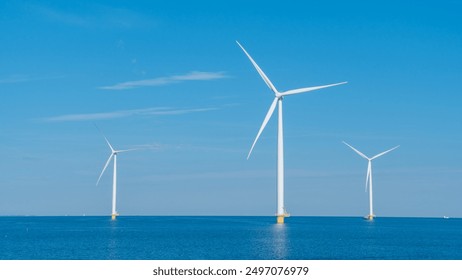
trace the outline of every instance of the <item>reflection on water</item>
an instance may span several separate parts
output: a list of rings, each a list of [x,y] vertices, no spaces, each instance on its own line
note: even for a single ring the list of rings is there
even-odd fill
[[[274,224],[271,229],[272,241],[271,247],[272,249],[272,254],[274,257],[274,259],[286,259],[288,255],[288,246],[287,229],[288,231],[286,224]]]
[[[109,228],[108,245],[107,247],[108,259],[117,259],[118,255],[119,255],[118,250],[119,246],[118,245],[117,228],[118,230],[118,220],[112,220],[112,218],[109,222]]]

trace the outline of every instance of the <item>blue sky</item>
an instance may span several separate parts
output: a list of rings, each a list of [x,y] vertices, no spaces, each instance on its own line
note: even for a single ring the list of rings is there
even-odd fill
[[[235,41],[240,41],[280,91],[346,81],[347,85],[286,97],[284,101],[284,125],[286,181],[286,209],[293,215],[364,216],[368,211],[368,196],[364,191],[367,162],[340,142],[345,141],[371,156],[397,145],[401,147],[373,162],[375,211],[378,216],[462,217],[460,202],[462,195],[462,97],[462,37],[461,4],[457,1],[422,1],[405,3],[394,1],[228,1],[1,1],[0,6],[0,171],[0,215],[109,215],[111,206],[111,167],[96,187],[96,182],[110,151],[92,122],[97,124],[117,149],[146,148],[118,156],[118,211],[123,215],[274,215],[276,207],[276,116],[272,117],[248,161],[246,156],[273,98],[272,94]]]

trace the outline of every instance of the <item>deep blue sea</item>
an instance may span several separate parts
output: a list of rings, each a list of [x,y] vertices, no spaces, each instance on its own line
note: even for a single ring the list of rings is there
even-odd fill
[[[440,260],[462,259],[462,219],[412,218],[378,218],[371,222],[358,217],[291,217],[286,219],[286,225],[275,225],[275,217],[187,217],[121,216],[115,221],[111,221],[109,217],[86,217],[0,217],[0,259],[53,260],[78,260],[82,259],[97,260],[136,260],[140,259],[153,260],[199,260],[208,259],[229,260],[255,260],[278,259],[301,260],[362,260],[366,259],[421,260],[427,259]]]

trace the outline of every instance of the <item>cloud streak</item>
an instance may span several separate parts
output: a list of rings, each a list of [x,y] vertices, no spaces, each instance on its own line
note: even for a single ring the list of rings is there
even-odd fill
[[[183,75],[176,75],[143,80],[131,81],[115,84],[115,85],[99,87],[99,89],[110,90],[124,90],[142,87],[147,87],[160,86],[187,81],[204,81],[221,79],[229,77],[223,72],[209,72],[193,71]]]
[[[12,75],[5,78],[0,78],[0,84],[7,84],[20,83],[36,81],[46,80],[62,78],[64,76],[59,76],[39,77],[35,77],[27,75]]]
[[[71,12],[53,7],[44,5],[39,5],[31,4],[27,5],[28,9],[29,10],[51,22],[56,22],[72,26],[84,28],[123,28],[123,29],[139,27],[152,27],[157,25],[155,21],[150,17],[142,13],[123,8],[119,8],[90,3],[83,3],[82,6],[83,10],[79,12]]]
[[[39,119],[42,121],[47,122],[66,122],[87,121],[106,120],[110,119],[123,118],[137,116],[164,115],[180,115],[193,113],[200,112],[205,112],[209,111],[218,110],[218,108],[183,108],[157,107],[152,108],[129,110],[125,110],[109,112],[100,113],[80,114],[70,114],[51,117]]]

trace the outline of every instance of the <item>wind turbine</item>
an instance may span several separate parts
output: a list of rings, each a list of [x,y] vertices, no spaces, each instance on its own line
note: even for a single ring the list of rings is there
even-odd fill
[[[373,160],[390,152],[396,149],[400,146],[399,145],[384,152],[378,154],[370,158],[365,155],[358,150],[354,148],[354,147],[343,141],[343,143],[349,147],[358,154],[365,159],[368,160],[368,166],[366,180],[366,187],[365,191],[367,192],[369,186],[369,205],[370,209],[369,211],[369,215],[364,218],[368,220],[373,220],[375,216],[373,213],[373,199],[372,178],[372,160]]]
[[[345,84],[346,82],[339,83],[320,86],[302,88],[279,92],[262,70],[247,52],[240,43],[236,41],[239,46],[247,56],[259,74],[266,84],[272,91],[274,93],[275,97],[270,107],[248,154],[247,158],[248,160],[258,139],[273,113],[278,104],[278,129],[277,170],[277,223],[281,224],[284,223],[284,218],[288,216],[284,206],[284,170],[283,147],[283,129],[282,106],[282,101],[285,96],[307,92],[329,87]]]
[[[112,215],[111,213],[112,220],[115,220],[118,215],[116,208],[117,185],[117,154],[119,153],[131,151],[135,150],[139,150],[137,149],[115,150],[106,137],[99,128],[95,125],[102,135],[103,136],[111,151],[111,153],[98,179],[96,185],[98,185],[102,176],[103,175],[111,160],[113,159],[114,164],[113,169],[113,184],[112,205]]]

